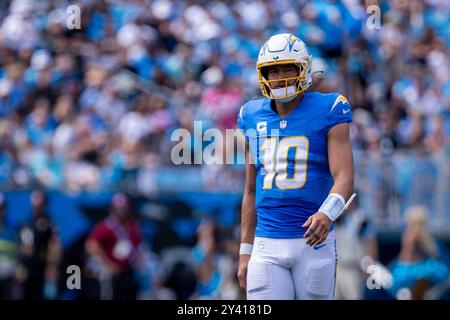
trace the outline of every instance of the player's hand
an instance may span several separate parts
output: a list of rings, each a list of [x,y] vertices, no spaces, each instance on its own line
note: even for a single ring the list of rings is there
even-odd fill
[[[319,211],[313,215],[311,215],[308,219],[301,227],[307,227],[309,226],[308,230],[304,233],[304,238],[308,238],[306,244],[311,246],[320,244],[325,241],[330,231],[331,225],[331,220],[323,213]]]
[[[250,259],[250,255],[249,255],[244,254],[239,256],[239,258],[238,275],[237,273],[238,278],[240,287],[245,290],[246,288],[247,276],[247,272],[248,264]]]

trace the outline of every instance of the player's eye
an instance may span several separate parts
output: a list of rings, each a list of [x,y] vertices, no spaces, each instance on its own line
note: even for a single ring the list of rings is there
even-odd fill
[[[291,66],[287,67],[286,67],[281,70],[282,72],[287,73],[292,73],[296,72],[296,68],[295,68]]]
[[[295,74],[297,76],[299,73],[300,72],[299,68],[296,67],[292,67],[289,69],[289,73]]]

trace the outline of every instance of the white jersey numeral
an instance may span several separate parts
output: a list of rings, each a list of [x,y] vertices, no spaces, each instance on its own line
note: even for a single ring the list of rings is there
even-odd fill
[[[307,177],[307,165],[309,146],[309,140],[304,136],[282,137],[277,146],[277,138],[271,137],[265,139],[261,147],[261,151],[263,152],[262,160],[265,172],[265,176],[263,182],[263,189],[272,189],[274,180],[278,189],[297,189],[301,188],[305,185]],[[288,154],[290,148],[295,148],[294,167],[294,174],[289,179],[288,174]]]

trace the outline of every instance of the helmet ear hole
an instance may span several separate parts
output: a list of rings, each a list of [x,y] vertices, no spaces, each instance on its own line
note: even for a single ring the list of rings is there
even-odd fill
[[[304,67],[303,64],[300,63],[295,65],[298,67],[298,74],[297,74],[298,76],[302,74],[303,74]]]

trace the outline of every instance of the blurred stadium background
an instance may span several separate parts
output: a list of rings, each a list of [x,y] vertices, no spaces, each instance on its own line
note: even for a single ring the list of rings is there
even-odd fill
[[[239,243],[239,215],[244,176],[243,165],[172,165],[170,157],[172,131],[177,128],[192,130],[193,120],[202,120],[204,128],[234,129],[238,109],[245,100],[261,96],[254,65],[261,44],[272,34],[288,31],[304,39],[313,54],[313,70],[325,72],[315,77],[314,90],[340,92],[349,99],[354,112],[351,134],[355,159],[357,201],[337,227],[339,260],[336,297],[340,299],[449,299],[450,233],[450,2],[446,0],[377,1],[339,0],[296,1],[278,0],[217,0],[205,1],[151,0],[95,0],[72,1],[8,0],[0,2],[0,293],[1,299],[135,299],[243,299],[235,278]],[[111,247],[111,235],[105,235],[101,222],[122,209],[128,207],[138,222],[135,233],[142,246],[130,260],[103,265],[86,239]],[[82,290],[67,290],[68,265],[81,267]],[[75,4],[80,8],[81,29],[68,29],[68,6]],[[366,11],[370,5],[377,5],[382,16],[379,28],[371,29],[366,22],[371,13]],[[116,193],[127,192],[128,198]]]

